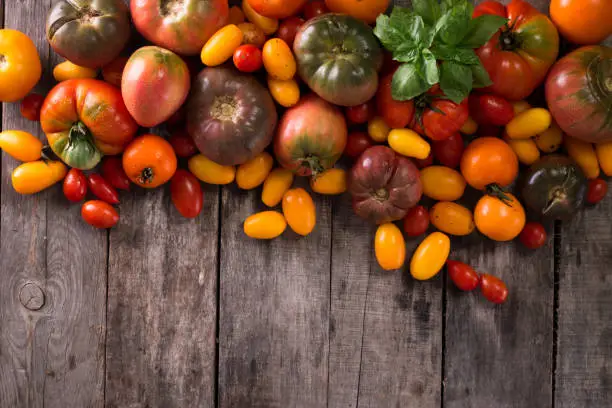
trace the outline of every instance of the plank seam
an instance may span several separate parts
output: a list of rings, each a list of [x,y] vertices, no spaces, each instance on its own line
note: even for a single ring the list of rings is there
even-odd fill
[[[106,275],[105,318],[104,322],[105,326],[104,339],[104,348],[103,371],[103,403],[105,407],[107,403],[106,397],[107,393],[107,349],[108,351],[107,342],[109,326],[108,324],[109,302],[109,282],[110,278],[109,274],[110,266],[110,230],[107,231]]]
[[[327,370],[327,384],[326,403],[326,407],[329,408],[330,382],[330,366],[331,344],[331,321],[333,315],[332,310],[332,284],[333,262],[333,255],[334,219],[334,215],[337,202],[333,201],[331,204],[330,213],[330,229],[329,252],[329,292],[328,315],[328,347]]]
[[[219,389],[220,353],[220,298],[221,292],[220,288],[221,280],[221,251],[222,229],[222,209],[223,205],[222,194],[222,187],[219,187],[217,191],[218,206],[217,219],[218,224],[217,233],[217,247],[216,278],[217,282],[216,291],[216,315],[215,338],[215,370],[214,375],[215,379],[214,384],[214,406],[218,408],[220,406]]]
[[[440,408],[444,408],[445,384],[446,345],[446,326],[447,304],[447,274],[443,272],[442,277],[442,282],[443,286],[442,295],[442,311],[441,334],[442,338],[441,345],[441,368],[440,391]]]
[[[367,305],[370,286],[371,265],[370,263],[368,270],[368,278],[366,287],[366,291],[364,305],[362,323],[362,332],[361,341],[360,356],[358,377],[356,405],[354,406],[357,408],[359,407],[359,402],[360,388],[362,368],[363,358],[364,341],[365,335],[365,324]]]
[[[559,296],[560,274],[561,259],[562,231],[562,225],[561,221],[555,221],[554,228],[553,253],[554,251],[553,270],[553,326],[552,343],[551,380],[552,391],[551,394],[551,407],[555,408],[556,382],[557,361],[558,351],[559,309]]]

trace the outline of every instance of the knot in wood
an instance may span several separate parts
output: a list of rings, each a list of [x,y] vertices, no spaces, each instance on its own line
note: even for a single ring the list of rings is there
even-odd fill
[[[45,302],[45,296],[43,291],[36,283],[28,282],[21,289],[19,293],[19,298],[20,302],[26,309],[34,311],[41,309]]]

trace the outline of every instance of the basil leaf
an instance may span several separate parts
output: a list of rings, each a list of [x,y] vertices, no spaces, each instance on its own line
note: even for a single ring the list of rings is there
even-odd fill
[[[466,1],[459,2],[449,9],[436,24],[436,31],[440,39],[445,43],[451,45],[455,45],[461,43],[467,32],[471,19],[473,7]]]
[[[428,47],[433,40],[433,35],[430,35],[429,30],[425,25],[423,19],[420,15],[416,14],[409,9],[401,7],[395,7],[392,12],[390,18],[390,22],[391,26],[396,28],[409,38],[414,45],[423,48]]]
[[[463,65],[452,61],[446,61],[441,65],[440,80],[440,86],[445,95],[452,101],[458,104],[468,96],[472,88],[472,71],[470,66]]]
[[[480,64],[480,60],[476,54],[472,49],[461,48],[457,48],[453,46],[442,44],[438,44],[431,48],[431,51],[436,58],[436,59],[446,61],[444,60],[454,61],[466,65],[473,65]]]
[[[415,12],[421,16],[426,24],[430,26],[434,26],[436,21],[438,20],[441,14],[440,6],[437,0],[412,0],[412,7]]]
[[[427,91],[429,87],[425,81],[418,75],[416,64],[411,63],[407,63],[400,66],[395,73],[392,80],[392,98],[399,101],[404,101],[409,100]]]
[[[422,51],[420,61],[421,59],[421,67],[420,72],[424,74],[423,78],[429,86],[431,86],[439,82],[439,72],[435,56],[434,56],[430,50],[426,49]]]
[[[488,73],[485,69],[481,63],[470,67],[472,72],[473,82],[473,88],[481,88],[489,86],[493,84],[490,78]]]
[[[392,24],[391,19],[389,16],[382,14],[378,16],[374,30],[374,33],[379,39],[385,48],[393,52],[399,47],[414,47],[414,43],[406,33],[402,31]],[[402,28],[402,25],[398,26]]]
[[[393,54],[393,59],[399,62],[409,63],[415,61],[419,56],[419,51],[417,48],[406,46],[408,47],[404,47],[400,46]]]
[[[472,9],[470,11],[470,15],[472,14],[473,8],[470,1],[466,0],[442,0],[442,2],[440,6],[441,11],[441,15],[446,13],[453,8],[459,6],[463,6],[467,3]]]
[[[490,15],[483,15],[471,20],[469,26],[467,34],[461,42],[462,47],[477,48],[484,45],[508,20],[502,16]]]

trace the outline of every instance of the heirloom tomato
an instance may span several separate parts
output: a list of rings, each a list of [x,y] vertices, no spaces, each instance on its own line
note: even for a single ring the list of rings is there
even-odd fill
[[[476,289],[480,283],[480,278],[477,272],[473,268],[466,264],[458,261],[448,260],[446,263],[448,274],[455,285],[462,291],[470,291]]]
[[[177,167],[177,158],[171,145],[166,140],[159,136],[151,134],[146,134],[136,138],[127,146],[123,155],[123,167],[126,174],[132,182],[143,188],[155,188],[165,183],[170,180],[176,171]]]
[[[183,169],[178,169],[171,180],[170,189],[172,202],[179,213],[186,218],[194,218],[198,216],[202,210],[203,206],[203,192],[199,180],[192,174],[190,172]]]
[[[98,200],[91,200],[84,203],[81,210],[82,218],[90,225],[96,228],[103,229],[111,228],[116,225],[119,220],[119,215],[116,209],[106,202]]]
[[[377,17],[386,11],[390,3],[390,0],[325,0],[325,3],[330,12],[347,14],[353,17],[366,22],[366,23],[371,24],[375,22]]]
[[[30,38],[25,34],[19,31],[11,29],[0,29],[0,102],[15,102],[26,96],[38,82],[42,73],[42,67],[36,47]]]
[[[74,202],[79,202],[85,198],[87,191],[87,179],[81,170],[73,168],[69,171],[64,179],[63,184],[63,192],[65,196],[69,201]]]
[[[301,10],[307,1],[308,0],[246,0],[253,9],[259,14],[268,18],[281,19],[295,15]]]
[[[24,98],[21,102],[20,107],[20,112],[23,117],[31,121],[40,121],[40,113],[45,97],[39,94],[31,93]]]
[[[598,44],[612,34],[612,2],[605,0],[552,0],[550,3],[550,14],[552,19],[562,36],[573,43],[580,44]]]
[[[509,193],[502,192],[498,192],[493,195],[484,195],[478,202],[474,211],[474,220],[476,227],[482,234],[495,241],[509,241],[515,238],[520,234],[524,227],[526,222],[526,215],[523,207],[516,197]]]
[[[401,231],[394,223],[386,223],[378,226],[375,236],[375,256],[381,268],[385,270],[393,270],[401,268],[404,265],[406,253],[405,241]]]
[[[474,140],[468,145],[463,154],[460,165],[461,172],[469,185],[478,190],[482,190],[492,184],[497,184],[498,186],[505,187],[511,184],[516,178],[518,174],[518,158],[510,146],[502,140],[494,137],[482,137]]]

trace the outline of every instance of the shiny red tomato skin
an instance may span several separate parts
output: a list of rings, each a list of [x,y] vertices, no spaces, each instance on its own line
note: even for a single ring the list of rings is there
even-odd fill
[[[464,148],[464,143],[461,134],[457,132],[445,140],[435,141],[432,143],[432,147],[434,158],[443,165],[447,167],[454,168],[458,167],[460,163]]]
[[[198,153],[198,149],[194,142],[192,137],[183,129],[173,132],[170,138],[169,142],[173,148],[177,156],[183,158],[189,158]]]
[[[87,192],[87,180],[84,174],[81,170],[73,168],[69,171],[64,179],[63,184],[63,192],[66,198],[73,203],[82,201],[85,197]]]
[[[504,126],[514,118],[514,110],[512,104],[501,96],[490,94],[471,94],[469,97],[469,112],[472,118],[480,125]]]
[[[430,152],[430,153],[427,158],[423,159],[418,159],[414,158],[413,160],[416,165],[419,169],[422,169],[428,167],[432,165],[434,161],[433,152]]]
[[[606,181],[602,179],[596,179],[589,181],[587,196],[587,202],[593,205],[598,203],[604,199],[607,193],[608,189],[608,185]]]
[[[107,229],[116,225],[119,220],[119,215],[116,210],[109,204],[103,201],[97,200],[91,200],[83,204],[81,211],[82,218],[90,225],[96,228],[103,229]]]
[[[326,5],[324,1],[313,1],[306,4],[303,10],[304,17],[308,20],[313,18],[330,12]]]
[[[305,21],[301,17],[293,16],[286,19],[282,20],[276,33],[276,36],[284,41],[292,49],[295,38],[298,30],[303,25]]]
[[[485,274],[481,274],[480,284],[482,293],[487,300],[493,303],[498,304],[504,303],[506,301],[508,294],[508,290],[504,282],[498,278],[491,275]]]
[[[234,64],[238,70],[249,73],[254,72],[260,69],[263,65],[262,58],[262,54],[261,50],[252,44],[246,44],[242,45],[236,49],[233,56],[233,60]]]
[[[172,178],[170,187],[172,200],[175,207],[182,216],[186,218],[195,218],[201,213],[203,206],[203,195],[201,186],[199,180],[192,174],[190,172],[183,169],[178,169]]]
[[[375,112],[375,108],[372,100],[367,102],[359,105],[345,108],[345,115],[348,121],[353,124],[364,124],[374,117]]]
[[[91,191],[95,196],[101,200],[110,204],[119,204],[119,197],[117,192],[115,188],[102,177],[101,175],[93,173],[88,176],[88,186]]]
[[[368,148],[374,145],[374,143],[370,137],[365,132],[359,131],[355,131],[348,134],[347,143],[344,150],[344,155],[354,159],[358,157]]]
[[[422,205],[417,205],[408,211],[406,215],[403,220],[403,229],[407,236],[412,237],[416,237],[421,235],[425,233],[429,227],[430,219],[428,210]]]
[[[107,156],[102,159],[101,172],[103,178],[112,186],[117,189],[129,191],[131,183],[124,170],[121,158],[117,156]]]
[[[21,101],[20,106],[20,112],[23,117],[31,121],[37,122],[40,121],[40,114],[43,103],[45,99],[42,95],[34,93],[28,95]]]
[[[430,107],[425,110],[422,116],[423,129],[421,131],[432,140],[444,140],[459,131],[468,119],[468,100],[467,98],[459,104],[457,104],[449,100],[437,99],[432,102]]]
[[[535,222],[528,222],[523,229],[519,237],[520,241],[527,248],[532,249],[536,249],[540,248],[545,245],[547,238],[547,234],[545,229],[542,224]]]
[[[477,288],[480,283],[480,278],[477,272],[473,268],[466,264],[458,261],[448,260],[446,264],[449,276],[456,286],[463,291],[471,291]]]
[[[414,103],[412,100],[408,101],[398,101],[393,98],[391,84],[392,84],[393,74],[389,74],[381,78],[376,96],[376,101],[378,114],[383,117],[388,126],[392,128],[405,128],[414,116]]]

